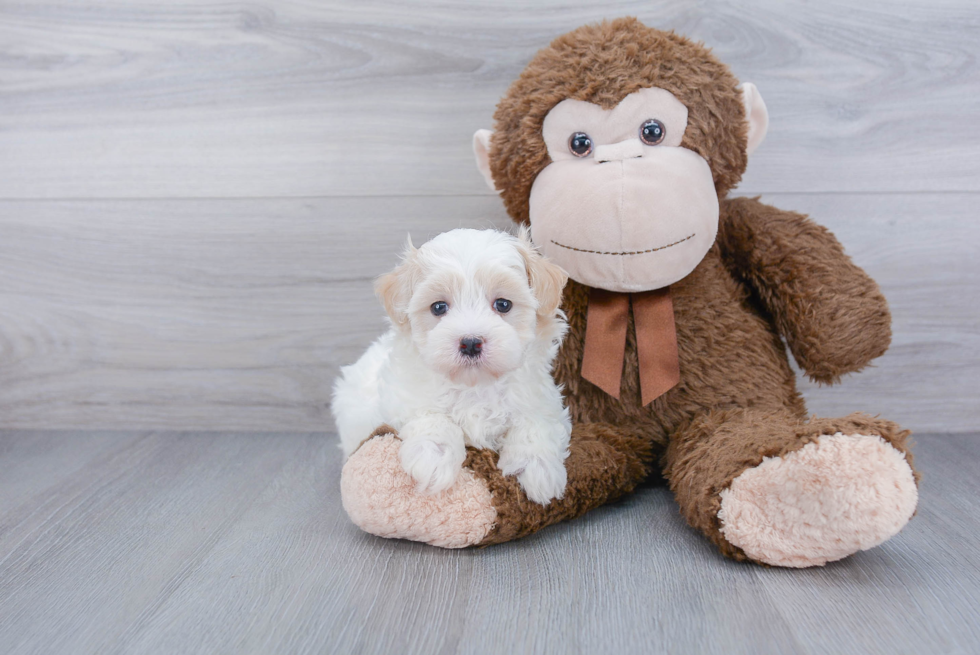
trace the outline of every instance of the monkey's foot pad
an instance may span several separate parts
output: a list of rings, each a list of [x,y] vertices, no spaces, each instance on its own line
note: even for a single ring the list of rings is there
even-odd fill
[[[819,566],[880,544],[898,532],[910,519],[916,508],[918,496],[913,473],[904,455],[878,436],[837,434],[821,436],[798,450],[782,457],[766,458],[759,466],[746,470],[723,492],[719,517],[725,537],[752,558],[775,566],[794,567]]]
[[[460,548],[479,544],[489,533],[498,517],[487,484],[468,469],[461,470],[453,486],[439,494],[425,495],[416,492],[414,480],[402,469],[399,459],[400,440],[390,433],[368,440],[347,460],[342,471],[341,490],[343,505],[351,520],[364,531],[381,537],[407,539],[445,548]]]

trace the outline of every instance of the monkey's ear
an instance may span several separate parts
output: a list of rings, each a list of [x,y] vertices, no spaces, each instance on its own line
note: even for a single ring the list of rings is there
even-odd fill
[[[490,141],[493,131],[486,129],[481,129],[476,131],[473,137],[473,149],[477,167],[484,179],[490,189],[499,193],[495,186],[492,176],[490,166]]]
[[[400,328],[405,328],[409,325],[408,307],[419,268],[417,253],[409,234],[402,262],[394,270],[378,278],[375,283],[375,292],[381,300],[389,317],[393,324]]]
[[[768,111],[760,93],[753,83],[742,83],[742,96],[746,119],[749,127],[748,133],[747,154],[751,155],[764,139],[768,129],[769,120]]]
[[[568,280],[567,274],[562,268],[545,258],[531,242],[529,227],[522,225],[519,231],[518,237],[520,244],[519,248],[524,259],[530,286],[533,294],[538,303],[537,314],[543,317],[551,318],[555,315],[561,303],[563,290]]]

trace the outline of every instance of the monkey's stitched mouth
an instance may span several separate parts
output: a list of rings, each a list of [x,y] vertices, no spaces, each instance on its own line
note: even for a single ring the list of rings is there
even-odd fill
[[[694,233],[682,239],[666,245],[641,251],[626,251],[622,252],[606,251],[600,251],[583,249],[570,246],[560,243],[552,239],[551,242],[556,245],[573,251],[593,254],[625,256],[630,255],[637,255],[650,253],[666,249],[692,239],[696,235]]]

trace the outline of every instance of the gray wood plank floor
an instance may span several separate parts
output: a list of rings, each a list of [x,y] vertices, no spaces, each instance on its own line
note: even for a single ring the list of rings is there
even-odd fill
[[[321,433],[229,433],[0,431],[0,653],[478,653],[482,652],[547,653],[977,653],[980,643],[980,520],[975,508],[980,489],[980,434],[919,436],[915,456],[924,476],[918,514],[902,533],[884,545],[823,568],[804,570],[769,569],[727,561],[683,522],[666,488],[651,485],[624,501],[519,541],[481,550],[450,551],[369,536],[350,524],[340,504],[338,482],[342,460],[333,435]]]

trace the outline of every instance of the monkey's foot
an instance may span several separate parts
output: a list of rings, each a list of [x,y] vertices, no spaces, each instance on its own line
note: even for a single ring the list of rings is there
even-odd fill
[[[370,439],[354,452],[343,467],[341,486],[343,505],[352,521],[364,531],[381,537],[414,540],[445,548],[460,548],[479,544],[489,534],[497,518],[488,485],[468,468],[463,469],[449,488],[437,494],[425,495],[416,491],[417,483],[402,468],[399,457],[400,441],[392,432]]]
[[[467,448],[467,457],[454,483],[449,489],[433,495],[419,494],[415,481],[403,470],[399,458],[400,441],[391,429],[385,426],[351,455],[343,469],[341,484],[343,504],[352,521],[365,531],[383,537],[409,539],[447,548],[496,544],[523,537],[552,524],[573,518],[631,491],[648,473],[647,466],[652,459],[648,442],[614,426],[602,424],[588,424],[574,427],[565,466],[568,480],[563,495],[545,504],[530,501],[516,477],[504,475],[498,466],[498,456],[494,451]]]
[[[901,530],[913,515],[917,504],[917,487],[912,470],[903,454],[879,436],[837,434],[823,436],[782,457],[765,458],[762,463],[741,473],[721,495],[721,508],[718,515],[724,537],[751,558],[774,566],[801,567],[821,565],[880,544]]]

